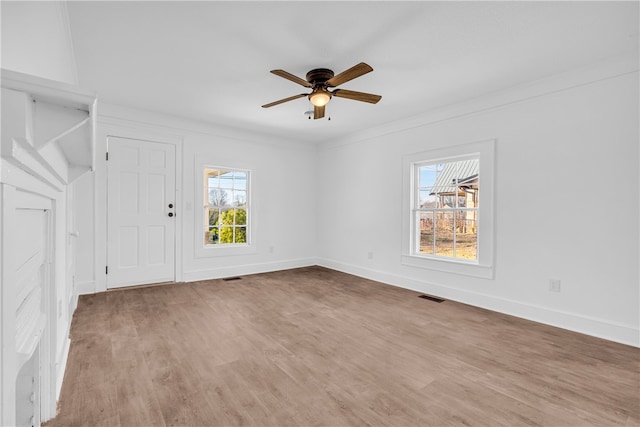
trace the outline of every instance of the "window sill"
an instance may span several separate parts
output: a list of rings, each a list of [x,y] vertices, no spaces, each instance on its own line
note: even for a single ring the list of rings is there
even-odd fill
[[[461,260],[447,259],[438,259],[405,254],[401,258],[401,263],[404,265],[438,271],[455,274],[476,277],[486,279],[494,279],[494,267],[491,265],[483,265],[473,262]]]

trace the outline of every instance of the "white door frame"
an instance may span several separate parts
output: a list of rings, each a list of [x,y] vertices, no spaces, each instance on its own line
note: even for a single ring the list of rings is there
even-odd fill
[[[96,153],[94,177],[94,220],[95,228],[94,239],[95,261],[94,269],[95,283],[95,292],[102,292],[107,290],[107,275],[105,270],[107,265],[107,165],[106,155],[108,139],[114,137],[175,145],[175,160],[176,208],[174,272],[176,282],[183,281],[182,250],[184,209],[182,185],[182,159],[183,137],[179,135],[161,134],[151,131],[132,129],[130,122],[118,119],[98,117],[98,130],[96,140]]]
[[[107,234],[107,258],[108,264],[107,285],[109,289],[163,282],[175,282],[175,256],[176,252],[175,235],[176,224],[175,145],[134,139],[110,137],[107,142],[108,155],[107,178],[108,217]],[[162,174],[161,182],[157,182],[159,174]],[[123,238],[130,243],[123,243]],[[135,247],[135,252],[128,252]],[[152,226],[156,231],[151,233]],[[136,230],[132,235],[132,229]],[[125,251],[126,255],[119,251]],[[128,198],[124,201],[123,196]]]

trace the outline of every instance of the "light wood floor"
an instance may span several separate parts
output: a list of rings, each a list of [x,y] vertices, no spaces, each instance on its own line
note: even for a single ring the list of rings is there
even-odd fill
[[[271,426],[346,426],[543,425],[547,426],[632,425],[640,424],[639,349],[448,301],[438,303],[418,298],[416,293],[318,267],[247,276],[237,281],[214,280],[117,291],[81,297],[72,325],[70,353],[57,417],[46,426],[225,426],[248,425]]]

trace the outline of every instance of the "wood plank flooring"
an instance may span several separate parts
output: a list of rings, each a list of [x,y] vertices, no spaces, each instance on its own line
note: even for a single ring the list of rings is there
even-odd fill
[[[213,280],[107,292],[81,297],[72,323],[70,352],[57,416],[45,426],[385,426],[446,426],[450,425],[511,426],[631,426],[640,424],[640,350],[638,349],[449,301],[438,303],[419,298],[417,293],[318,267],[311,267],[242,277],[236,281]]]

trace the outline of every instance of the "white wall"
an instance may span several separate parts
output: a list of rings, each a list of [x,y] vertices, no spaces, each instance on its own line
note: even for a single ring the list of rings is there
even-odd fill
[[[94,174],[82,177],[75,186],[76,205],[83,213],[93,211],[94,216],[84,215],[77,218],[80,235],[78,242],[79,259],[76,279],[80,294],[106,290],[107,284],[104,268],[106,264],[106,162],[104,156],[108,136],[171,142],[177,145],[178,158],[177,173],[178,195],[176,201],[177,247],[176,281],[188,281],[255,273],[315,264],[316,216],[315,146],[287,141],[281,141],[262,136],[122,107],[101,104],[98,127],[96,168]],[[202,216],[202,201],[195,182],[203,175],[199,166],[203,164],[251,170],[253,243],[255,252],[239,255],[198,255],[197,250],[203,232],[196,224]],[[95,209],[89,208],[95,197]]]
[[[73,182],[72,186],[75,197],[73,199],[73,210],[75,214],[75,229],[78,233],[76,240],[75,279],[76,292],[83,294],[93,292],[95,284],[95,261],[94,240],[95,214],[94,209],[95,205],[94,182],[94,173],[90,172],[83,175]]]
[[[397,128],[381,135],[326,145],[319,149],[318,253],[321,264],[396,285],[639,346],[638,199],[638,77],[636,60],[635,72],[605,79],[597,78],[591,83],[576,82],[573,88],[561,90],[548,83],[548,95],[540,96],[528,89],[529,99],[521,102],[498,102],[497,107],[486,110],[478,102],[475,110],[456,114],[454,110],[431,121],[425,116],[423,124],[412,122],[403,130]],[[497,220],[495,280],[487,280],[400,265],[401,233],[402,159],[404,155],[439,147],[477,141],[497,139]],[[550,293],[549,278],[562,279],[561,293]],[[369,251],[373,252],[373,259],[366,258]]]
[[[0,5],[1,21],[1,52],[2,68],[16,71],[70,84],[78,84],[77,70],[75,62],[68,21],[66,2],[62,1],[40,1],[36,2],[26,1],[1,1]]]
[[[237,140],[206,135],[191,135],[185,138],[183,172],[184,181],[183,192],[185,211],[183,217],[184,237],[182,247],[184,262],[184,280],[189,281],[204,278],[229,276],[315,264],[315,234],[316,230],[315,197],[315,148],[303,145],[261,143],[258,137],[252,141]],[[202,193],[196,191],[197,186],[195,180],[202,177],[201,164],[251,170],[251,225],[253,229],[253,242],[256,246],[256,253],[243,255],[215,256],[216,249],[209,251],[209,256],[199,257],[195,247],[202,245],[202,229],[198,227],[202,215]],[[187,210],[193,205],[193,211]]]

